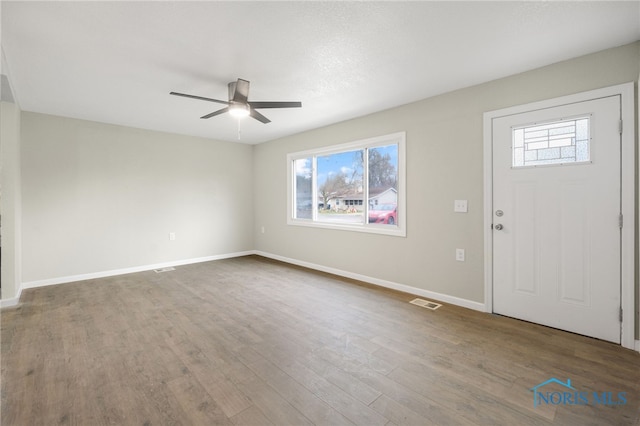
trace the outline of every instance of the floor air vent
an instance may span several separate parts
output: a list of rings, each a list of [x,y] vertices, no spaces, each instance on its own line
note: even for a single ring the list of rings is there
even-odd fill
[[[435,310],[442,306],[443,305],[434,302],[422,299],[417,298],[413,300],[409,302],[409,303],[423,307],[431,310]]]
[[[167,267],[159,269],[154,269],[154,272],[159,273],[167,272],[169,271],[173,271],[176,269],[173,267]]]

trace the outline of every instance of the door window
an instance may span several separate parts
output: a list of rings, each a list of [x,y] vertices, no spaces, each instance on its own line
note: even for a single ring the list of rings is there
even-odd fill
[[[513,168],[557,164],[590,162],[590,117],[580,117],[574,119],[555,121],[542,124],[536,124],[524,127],[517,127],[512,129],[512,164]]]

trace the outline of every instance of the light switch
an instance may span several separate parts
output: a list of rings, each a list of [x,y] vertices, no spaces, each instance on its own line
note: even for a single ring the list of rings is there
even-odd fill
[[[467,204],[467,200],[455,200],[454,203],[454,212],[468,213],[466,212],[468,211]]]

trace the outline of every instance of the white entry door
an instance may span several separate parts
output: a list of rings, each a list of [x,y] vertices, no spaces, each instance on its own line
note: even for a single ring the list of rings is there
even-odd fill
[[[620,227],[621,197],[621,150],[620,123],[621,99],[618,95],[501,117],[493,119],[493,312],[617,343],[621,342],[621,232]]]

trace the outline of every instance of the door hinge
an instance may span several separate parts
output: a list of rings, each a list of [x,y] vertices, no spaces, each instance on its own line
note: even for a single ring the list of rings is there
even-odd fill
[[[619,228],[622,229],[623,227],[623,215],[621,212],[619,215]]]
[[[619,312],[619,322],[623,322],[623,311],[622,307],[620,307]]]
[[[622,134],[623,132],[623,120],[621,120],[623,119],[619,120],[619,134]]]

